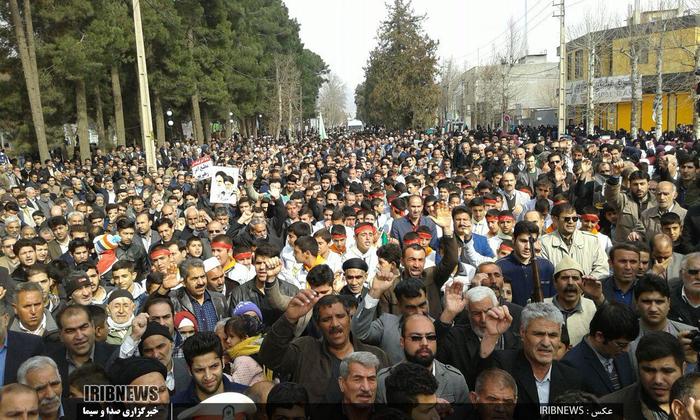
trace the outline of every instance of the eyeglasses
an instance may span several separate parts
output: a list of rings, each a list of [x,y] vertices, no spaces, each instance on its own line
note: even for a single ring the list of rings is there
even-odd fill
[[[428,342],[433,342],[437,340],[437,338],[436,334],[430,334],[420,335],[416,334],[414,335],[410,335],[409,338],[412,342],[420,342],[425,338]]]
[[[558,164],[562,162],[559,160],[555,160],[557,161],[551,161],[548,163],[553,164]]]
[[[685,269],[685,272],[689,274],[690,275],[694,276],[700,274],[700,269]]]
[[[569,217],[562,217],[561,219],[568,223],[569,222],[578,222],[579,218],[578,216],[573,216]]]

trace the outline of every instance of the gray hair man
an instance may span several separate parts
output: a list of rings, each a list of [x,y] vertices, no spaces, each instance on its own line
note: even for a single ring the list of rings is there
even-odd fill
[[[512,374],[518,386],[518,402],[533,404],[548,404],[566,391],[582,389],[579,373],[574,369],[564,365],[555,360],[555,355],[560,345],[562,327],[564,320],[560,310],[550,303],[537,302],[528,304],[523,310],[521,320],[520,333],[523,343],[522,350],[494,350],[501,336],[509,328],[512,318],[505,306],[491,308],[485,315],[484,335],[480,347],[481,367],[499,367]],[[535,395],[525,390],[537,390]]]
[[[370,413],[376,397],[377,391],[377,375],[380,364],[379,360],[374,354],[364,351],[351,352],[352,353],[344,358],[340,364],[338,381],[340,390],[343,395],[342,401],[348,413],[348,418],[361,418],[366,417]]]
[[[63,388],[61,379],[57,365],[51,358],[44,356],[34,356],[25,361],[18,369],[17,377],[19,383],[29,386],[35,390],[39,399],[39,412],[41,420],[51,420],[60,418],[63,414],[62,412],[61,397]]]
[[[514,411],[517,401],[518,387],[514,378],[507,372],[501,369],[495,368],[490,368],[481,372],[476,379],[475,390],[470,392],[470,401],[479,415],[478,418],[484,419],[503,418],[513,418]]]

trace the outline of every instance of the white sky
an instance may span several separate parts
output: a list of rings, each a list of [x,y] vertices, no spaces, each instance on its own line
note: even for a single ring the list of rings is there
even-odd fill
[[[549,61],[557,61],[556,50],[559,43],[559,19],[552,16],[555,11],[552,0],[412,0],[415,13],[427,15],[422,27],[432,39],[439,41],[438,55],[441,59],[453,57],[457,64],[470,68],[488,59],[495,45],[497,50],[503,45],[509,20],[513,19],[520,30],[524,29],[526,2],[528,13],[528,44],[530,53],[548,52]],[[355,108],[353,98],[354,88],[364,80],[364,69],[370,52],[376,44],[376,35],[380,22],[385,19],[387,13],[384,0],[283,0],[289,10],[290,17],[300,22],[300,37],[306,47],[320,55],[332,70],[346,83],[348,111],[353,115]],[[601,0],[566,0],[567,7],[566,16],[567,26],[580,24],[583,14],[590,9],[596,9]],[[607,13],[621,23],[627,13],[627,6],[635,0],[607,0],[604,7]],[[641,0],[644,7],[647,0]]]

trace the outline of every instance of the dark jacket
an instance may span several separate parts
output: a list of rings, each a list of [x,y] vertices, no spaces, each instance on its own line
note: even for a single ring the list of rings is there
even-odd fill
[[[253,302],[260,310],[262,314],[262,320],[266,325],[271,326],[282,314],[285,310],[274,308],[268,296],[259,291],[256,286],[257,277],[252,279],[233,289],[229,296],[229,309],[231,313],[226,316],[230,316],[238,303],[245,301]],[[298,288],[290,283],[277,279],[276,283],[279,285],[280,293],[285,296],[293,297],[297,294]]]
[[[480,339],[468,325],[457,325],[448,329],[443,329],[436,325],[436,331],[438,334],[438,342],[436,358],[442,362],[458,369],[466,379],[468,385],[471,390],[475,389],[475,381],[478,373],[480,360]],[[504,350],[511,350],[520,349],[522,346],[521,339],[508,330],[503,336],[502,342]],[[439,323],[438,319],[435,324]]]
[[[119,346],[109,344],[102,342],[94,342],[94,357],[92,362],[108,371],[108,368],[119,355]],[[61,342],[50,345],[47,355],[53,359],[56,363],[63,383],[68,384],[69,366],[66,347]],[[66,399],[69,395],[69,386],[64,386],[62,397]]]
[[[683,283],[680,282],[671,287],[670,294],[671,304],[668,319],[692,326],[700,329],[700,308],[694,308],[683,299],[682,294]]]
[[[539,404],[539,399],[534,374],[531,368],[530,362],[526,358],[523,350],[503,350],[501,351],[494,351],[488,359],[481,359],[480,367],[483,369],[490,367],[495,367],[500,368],[510,373],[517,383],[518,395],[517,403],[534,404]],[[549,393],[549,404],[568,390],[584,390],[580,372],[557,361],[554,361],[551,370],[551,379]]]
[[[585,338],[564,356],[562,362],[580,372],[586,372],[586,374],[581,376],[586,391],[594,394],[599,397],[610,393],[615,392],[607,371],[600,361],[598,357],[588,343],[586,338]],[[617,372],[622,389],[623,388],[634,383],[635,377],[628,352],[623,352],[612,360]]]
[[[45,352],[43,341],[40,337],[15,331],[7,331],[7,352],[5,361],[3,385],[17,382],[17,372],[22,363],[31,357],[44,354]]]
[[[499,259],[496,263],[500,268],[504,277],[511,280],[512,284],[512,302],[521,306],[526,305],[529,299],[532,297],[534,289],[532,265],[530,264],[525,265],[520,262],[512,252],[511,254],[503,258]],[[554,267],[551,262],[541,257],[537,257],[537,266],[539,270],[539,276],[541,288],[544,298],[553,296],[556,292],[553,282]]]
[[[650,398],[643,395],[641,387],[637,381],[635,383],[613,393],[607,395],[600,398],[600,403],[605,404],[622,404],[622,412],[625,420],[645,420],[654,418],[653,412],[658,409]]]
[[[683,221],[683,227],[680,240],[681,248],[678,252],[685,254],[700,251],[700,205],[696,205],[688,208],[685,218]]]
[[[53,316],[49,310],[45,308],[44,313],[45,318],[46,316],[46,324],[44,333],[42,337],[45,343],[53,342],[57,342],[60,340],[59,335],[59,330]],[[16,316],[10,320],[9,327],[8,327],[10,331],[14,331],[20,333],[24,333],[21,329],[19,320]]]
[[[425,269],[422,276],[427,292],[429,307],[429,315],[434,318],[439,318],[442,311],[441,287],[449,278],[458,262],[458,257],[459,249],[454,235],[450,237],[442,236],[441,241],[447,241],[446,251],[438,265]],[[403,279],[410,277],[409,272],[405,270],[401,273]]]
[[[198,318],[194,310],[191,300],[191,298],[187,292],[185,287],[181,287],[181,288],[170,292],[170,299],[173,304],[175,313],[185,310],[189,312]],[[204,292],[209,294],[213,303],[218,316],[218,320],[220,320],[228,314],[228,310],[225,297],[222,293],[207,290]]]
[[[304,386],[308,392],[310,401],[336,403],[340,401],[329,400],[328,395],[339,394],[338,381],[334,374],[333,361],[335,357],[329,352],[323,339],[317,339],[308,336],[296,338],[294,334],[296,326],[291,323],[282,315],[272,326],[265,337],[260,348],[259,356],[261,363],[271,369],[277,374],[288,375],[290,380]],[[368,351],[376,355],[380,360],[380,368],[389,366],[386,354],[379,348],[353,340],[354,351]]]

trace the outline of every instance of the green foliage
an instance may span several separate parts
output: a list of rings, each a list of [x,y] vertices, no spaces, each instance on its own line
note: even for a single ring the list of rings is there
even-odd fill
[[[435,113],[439,98],[439,89],[436,81],[438,72],[436,51],[437,43],[429,38],[422,30],[423,16],[416,16],[411,9],[410,0],[395,0],[389,7],[389,18],[381,24],[378,37],[379,44],[371,53],[365,72],[365,81],[356,89],[355,94],[358,117],[366,123],[383,125],[390,129],[403,129],[415,127],[428,127],[434,123]]]

